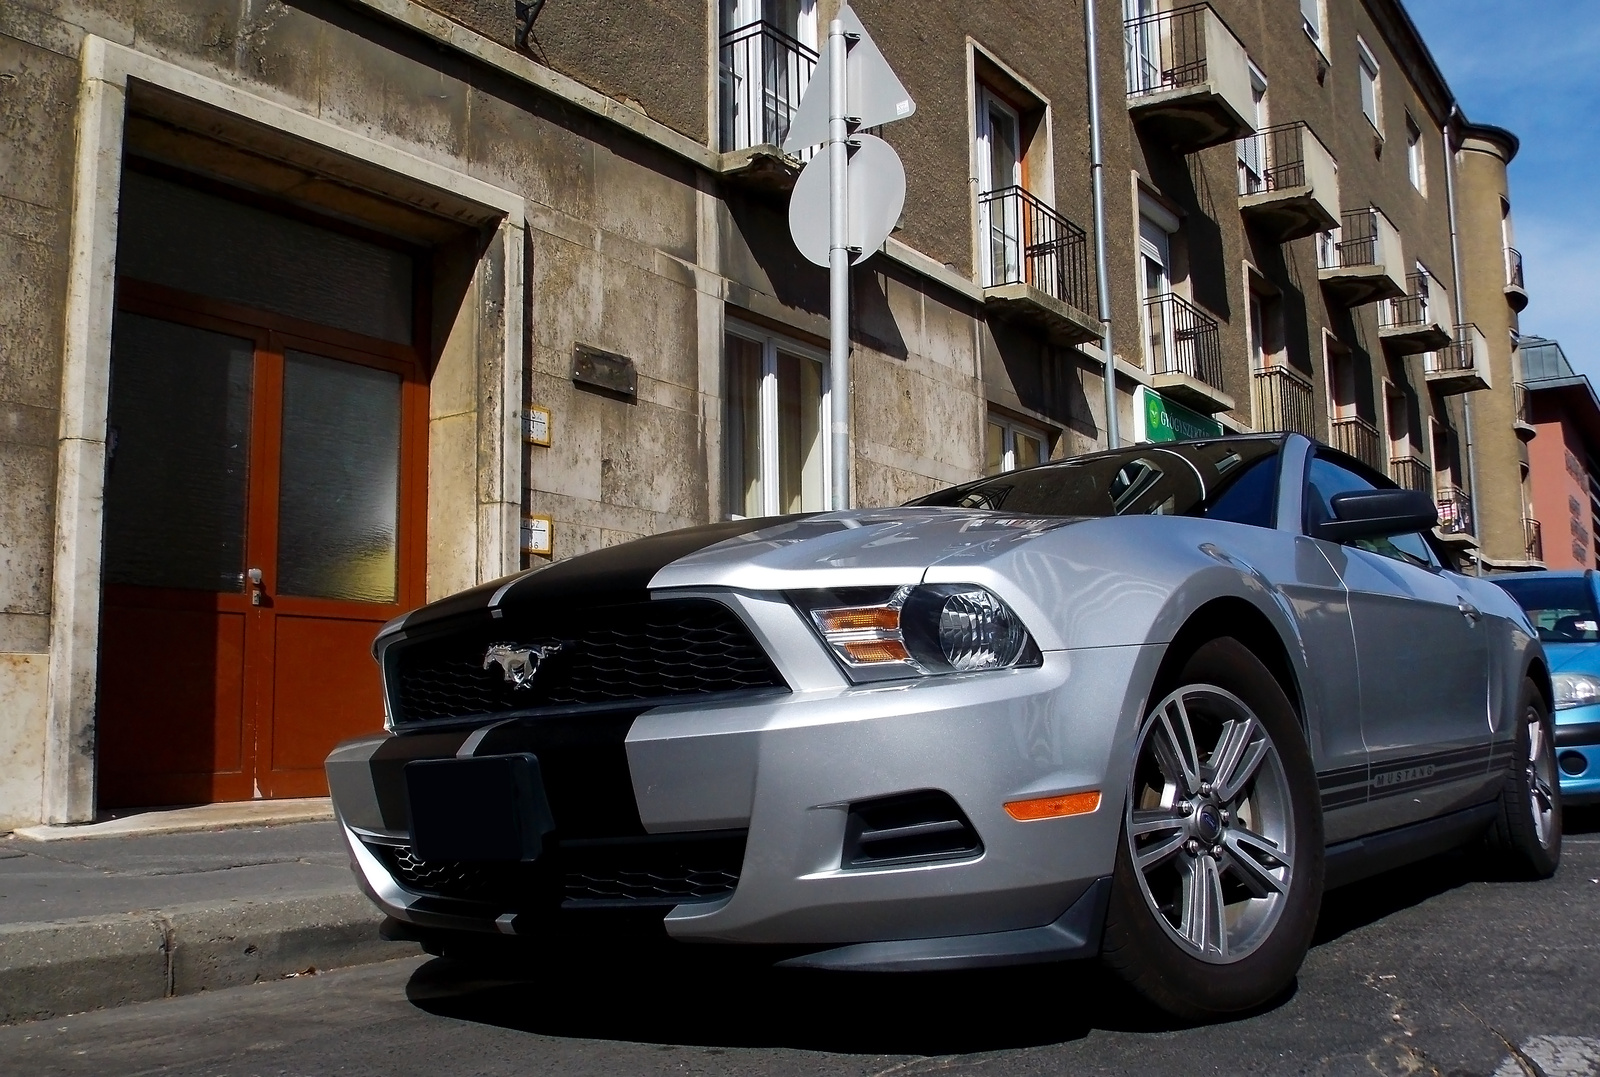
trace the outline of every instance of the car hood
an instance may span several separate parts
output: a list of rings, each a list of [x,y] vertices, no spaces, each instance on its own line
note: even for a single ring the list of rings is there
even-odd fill
[[[1548,643],[1543,644],[1553,672],[1576,672],[1600,674],[1600,643]]]
[[[557,608],[563,603],[606,604],[646,600],[651,590],[734,587],[754,591],[915,584],[929,568],[947,559],[986,560],[1039,536],[1076,522],[1073,518],[1009,515],[997,512],[934,507],[901,507],[722,522],[669,532],[602,549],[487,583],[422,607],[390,624],[382,635],[491,610],[496,617],[514,609]]]

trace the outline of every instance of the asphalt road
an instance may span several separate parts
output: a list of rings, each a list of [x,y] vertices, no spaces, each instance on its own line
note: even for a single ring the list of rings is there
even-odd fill
[[[199,1077],[291,1075],[621,1074],[910,1075],[923,1073],[1042,1074],[1435,1074],[1444,1077],[1600,1077],[1600,818],[1589,816],[1569,836],[1563,868],[1554,880],[1533,884],[1487,879],[1473,856],[1457,853],[1335,893],[1326,902],[1318,939],[1291,994],[1260,1013],[1221,1026],[1183,1027],[1162,1022],[1086,965],[935,976],[887,977],[774,971],[713,961],[634,955],[551,961],[517,980],[475,979],[458,965],[426,959],[400,961],[0,1029],[0,1073],[38,1075],[173,1074]]]

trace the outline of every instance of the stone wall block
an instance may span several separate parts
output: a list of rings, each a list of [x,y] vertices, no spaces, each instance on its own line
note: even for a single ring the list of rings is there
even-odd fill
[[[694,178],[687,168],[667,160],[635,160],[599,146],[595,151],[595,222],[604,229],[691,261],[695,256],[697,220]]]
[[[42,816],[44,749],[48,691],[48,655],[41,653],[0,653],[0,724],[0,832],[37,823]]]
[[[69,197],[69,172],[72,149],[72,125],[59,123],[56,118],[71,115],[75,104],[78,67],[72,60],[10,37],[0,36],[0,158],[7,162],[0,170],[0,195],[43,207],[61,209]]]
[[[52,532],[56,452],[53,446],[47,447],[0,443],[0,524],[0,612],[49,613],[50,607]]]
[[[0,197],[0,322],[0,400],[53,410],[59,406],[62,338],[61,297],[66,281],[65,228],[66,214],[7,197]]]

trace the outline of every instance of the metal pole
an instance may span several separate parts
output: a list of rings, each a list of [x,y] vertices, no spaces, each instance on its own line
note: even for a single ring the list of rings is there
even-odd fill
[[[1461,118],[1460,106],[1452,104],[1450,114],[1444,125],[1443,143],[1452,268],[1455,280],[1453,299],[1454,318],[1457,328],[1465,323],[1464,286],[1459,241],[1457,197],[1454,168],[1454,152],[1451,142],[1451,130]],[[1470,534],[1479,543],[1474,563],[1474,574],[1481,575],[1484,551],[1480,523],[1482,507],[1477,498],[1476,466],[1471,394],[1465,394],[1462,401],[1467,453],[1467,496],[1472,508],[1470,516]]]
[[[841,19],[830,21],[827,41],[829,68],[829,120],[827,150],[829,157],[830,194],[829,301],[830,323],[831,500],[833,510],[850,508],[850,473],[849,238],[848,201],[847,46],[847,36]]]
[[[1101,344],[1105,365],[1104,375],[1107,449],[1119,447],[1111,307],[1107,284],[1108,279],[1102,144],[1101,140],[1099,74],[1095,0],[1086,0],[1084,6],[1087,59],[1088,100],[1095,239],[1096,281],[1098,315],[1102,325]]]

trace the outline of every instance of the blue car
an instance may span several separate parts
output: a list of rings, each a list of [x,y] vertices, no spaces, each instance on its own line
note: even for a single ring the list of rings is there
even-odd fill
[[[1570,805],[1600,804],[1600,604],[1597,600],[1597,572],[1572,570],[1568,571],[1540,571],[1494,576],[1493,581],[1510,593],[1525,610],[1544,646],[1551,665],[1555,704],[1555,742],[1563,803]]]

